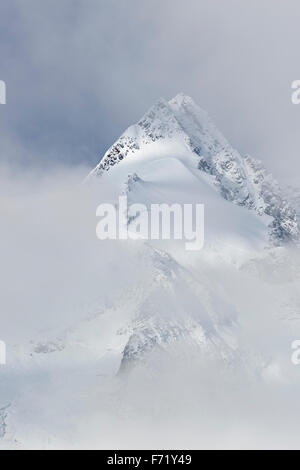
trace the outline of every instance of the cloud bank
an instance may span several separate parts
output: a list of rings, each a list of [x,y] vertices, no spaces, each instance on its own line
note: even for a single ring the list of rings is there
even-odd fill
[[[63,0],[57,6],[50,0],[41,1],[35,0],[13,0],[2,2],[0,8],[1,39],[0,43],[1,79],[7,82],[8,104],[0,108],[1,159],[20,165],[49,166],[56,162],[93,165],[127,126],[136,121],[160,95],[169,98],[182,91],[192,96],[198,104],[208,111],[226,136],[242,151],[264,160],[278,178],[291,178],[299,168],[298,163],[300,108],[291,104],[291,82],[300,77],[297,63],[299,35],[298,29],[299,3],[295,0],[284,2],[277,0],[242,2],[235,0],[218,1],[190,0],[188,8],[179,0],[161,2],[156,0],[141,3],[136,0],[126,2],[98,0],[78,1]]]

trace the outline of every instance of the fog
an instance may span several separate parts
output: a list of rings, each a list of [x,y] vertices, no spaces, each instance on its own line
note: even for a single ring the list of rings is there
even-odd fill
[[[142,2],[131,0],[125,2],[100,0],[63,0],[57,6],[50,0],[40,1],[3,0],[0,7],[1,40],[0,44],[1,78],[7,85],[7,105],[0,108],[1,159],[18,165],[47,167],[60,162],[93,166],[121,133],[131,124],[137,121],[159,96],[170,98],[181,91],[192,96],[197,103],[208,111],[225,136],[241,151],[262,159],[278,179],[293,180],[299,169],[298,159],[300,107],[291,103],[291,85],[293,80],[299,79],[297,62],[299,33],[298,22],[300,5],[296,0],[237,1],[191,0],[188,7],[178,0],[161,2],[157,0]]]
[[[292,365],[292,341],[299,339],[299,250],[280,248],[250,255],[244,264],[224,262],[223,252],[203,255],[195,271],[141,242],[100,242],[96,236],[96,207],[101,201],[115,201],[119,190],[112,181],[86,185],[83,180],[107,149],[129,125],[137,121],[160,95],[168,99],[183,90],[208,112],[229,141],[243,153],[260,158],[282,183],[299,183],[298,157],[300,106],[291,104],[291,83],[299,77],[298,55],[300,6],[297,0],[250,0],[189,0],[188,5],[178,0],[117,1],[113,0],[43,0],[2,0],[0,7],[0,77],[7,85],[7,104],[0,106],[0,287],[0,340],[7,344],[7,364],[0,368],[0,448],[299,448],[299,366]],[[199,308],[211,306],[211,324],[224,333],[224,343],[215,341],[218,335],[209,337],[207,351],[179,341],[166,350],[153,350],[142,367],[138,365],[126,375],[118,374],[124,349],[133,332],[132,321],[141,313],[165,311],[181,322],[181,307]],[[227,363],[222,356],[230,349],[233,359]],[[190,300],[194,281],[198,290]],[[220,224],[227,216],[220,213]]]
[[[6,167],[2,167],[0,174],[3,193],[1,197],[1,322],[0,339],[7,342],[7,365],[1,368],[0,407],[8,406],[7,433],[1,444],[2,448],[243,448],[298,448],[298,423],[299,369],[291,361],[291,342],[299,337],[298,317],[299,287],[298,253],[284,254],[281,264],[273,264],[277,255],[255,260],[241,270],[225,265],[200,264],[200,271],[206,278],[203,288],[207,296],[212,288],[217,315],[219,293],[226,292],[221,310],[225,319],[233,307],[237,312],[237,324],[230,333],[242,347],[237,354],[239,359],[228,365],[219,354],[204,353],[180,341],[172,345],[168,351],[152,351],[142,367],[138,365],[124,375],[118,374],[120,359],[129,334],[126,330],[142,292],[151,309],[168,309],[164,279],[158,298],[148,292],[153,280],[148,248],[134,242],[100,242],[96,237],[95,203],[116,198],[115,187],[103,184],[92,187],[81,184],[88,168],[59,167],[45,174],[39,170],[13,173]],[[184,283],[179,280],[181,288],[175,292],[178,303],[187,302]]]

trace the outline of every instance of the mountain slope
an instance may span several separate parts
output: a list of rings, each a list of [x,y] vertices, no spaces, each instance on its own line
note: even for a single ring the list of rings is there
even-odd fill
[[[190,97],[180,94],[168,102],[161,98],[141,119],[138,123],[128,128],[115,144],[113,144],[89,176],[100,176],[118,164],[128,162],[134,158],[134,162],[145,155],[150,159],[168,156],[183,159],[192,166],[207,174],[211,183],[222,197],[234,203],[256,211],[259,215],[265,214],[271,217],[269,228],[270,237],[273,243],[278,244],[288,241],[298,241],[299,231],[295,210],[291,206],[282,193],[277,183],[265,169],[261,163],[248,156],[243,158],[228,142],[212,123],[206,113],[199,108]]]
[[[38,196],[26,198],[19,190],[10,191],[9,210],[12,214],[3,225],[3,236],[11,242],[10,250],[3,244],[2,258],[7,269],[2,278],[2,285],[11,280],[5,291],[1,336],[7,343],[8,365],[0,368],[0,448],[43,449],[70,448],[227,448],[238,442],[240,447],[299,446],[297,433],[300,414],[296,405],[299,394],[299,371],[291,361],[291,343],[300,337],[300,258],[298,244],[283,242],[296,240],[298,229],[294,212],[276,184],[260,163],[238,154],[190,98],[180,95],[169,102],[161,100],[135,125],[129,128],[109,150],[88,179],[90,184],[74,185],[64,196],[48,189],[43,183]],[[126,194],[129,203],[141,203],[148,208],[154,203],[205,203],[205,243],[202,251],[186,251],[184,240],[98,240],[95,235],[95,207],[103,201],[118,205],[118,196]],[[19,223],[25,212],[29,225]],[[35,235],[33,248],[30,242],[33,226]],[[65,190],[66,181],[63,177],[61,191]],[[11,231],[12,220],[17,230]]]
[[[215,298],[219,297],[206,280],[206,272],[225,263],[226,268],[247,266],[254,259],[259,258],[266,248],[298,240],[299,232],[295,211],[284,196],[278,185],[259,162],[247,156],[243,157],[229,143],[210,120],[207,114],[196,105],[190,97],[180,94],[168,102],[162,98],[134,125],[128,128],[120,138],[106,153],[101,161],[88,177],[97,185],[98,178],[116,187],[116,193],[127,195],[129,203],[142,203],[150,209],[151,204],[201,203],[205,204],[205,248],[202,252],[189,254],[181,241],[148,240],[147,244],[156,250],[167,255],[182,268],[191,269],[199,275],[199,265],[206,266],[200,282],[207,287],[203,291]],[[140,306],[132,324],[133,331],[125,347],[121,364],[122,371],[126,364],[150,352],[157,347],[161,348],[179,340],[193,337],[193,325],[203,332],[203,338],[209,337],[210,328],[204,329],[199,317],[191,321],[189,309],[183,309],[178,320],[175,305],[170,316],[165,315],[166,307],[154,304],[151,315],[146,314],[147,308]],[[181,283],[182,291],[179,295],[174,287],[176,303],[183,302],[183,298],[193,298],[197,289],[186,273]],[[225,310],[226,301],[222,294],[218,304]],[[183,285],[194,285],[190,293],[184,293]],[[225,340],[221,350],[232,350]],[[190,304],[200,306],[202,302],[196,298]],[[170,295],[164,305],[174,305]],[[171,278],[166,279],[166,286],[174,276],[169,273]],[[235,357],[241,357],[241,348]],[[211,315],[218,315],[212,308]],[[228,324],[233,322],[233,314]],[[215,354],[220,349],[216,345]]]

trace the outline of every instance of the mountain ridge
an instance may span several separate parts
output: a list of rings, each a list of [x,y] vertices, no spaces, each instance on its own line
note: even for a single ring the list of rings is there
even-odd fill
[[[132,156],[137,155],[150,145],[170,140],[186,147],[195,158],[199,170],[209,175],[216,189],[223,198],[234,203],[256,211],[260,215],[265,214],[273,218],[269,227],[270,239],[274,245],[285,243],[299,241],[299,230],[296,211],[287,199],[276,181],[259,160],[256,160],[249,156],[243,156],[235,149],[231,145],[213,123],[206,112],[196,105],[190,97],[180,93],[168,102],[162,97],[153,105],[137,123],[129,127],[108,150],[88,178],[99,176]]]

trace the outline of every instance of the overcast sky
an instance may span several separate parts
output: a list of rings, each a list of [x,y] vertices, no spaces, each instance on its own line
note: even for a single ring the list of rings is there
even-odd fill
[[[293,178],[300,168],[299,160],[300,136],[300,106],[291,104],[291,82],[300,78],[299,45],[300,41],[300,4],[297,0],[67,0],[0,0],[0,78],[7,83],[7,106],[0,105],[0,159],[13,165],[40,166],[59,163],[95,165],[105,151],[128,126],[137,121],[159,96],[169,98],[181,91],[193,97],[198,104],[207,110],[217,125],[234,146],[263,160],[277,177]]]

